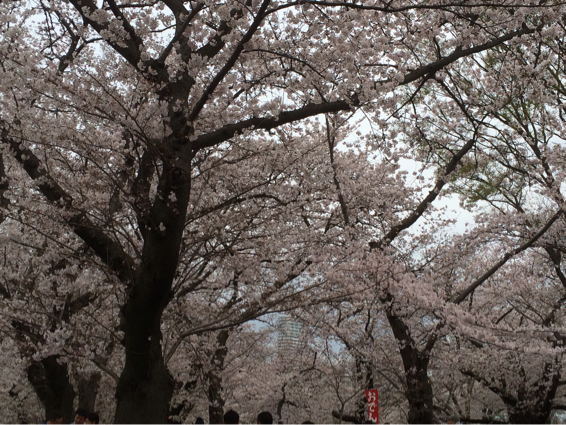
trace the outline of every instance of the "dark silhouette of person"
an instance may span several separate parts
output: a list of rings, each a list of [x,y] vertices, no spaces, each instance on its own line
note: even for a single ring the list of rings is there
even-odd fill
[[[260,424],[273,424],[273,419],[272,414],[266,411],[262,411],[264,412],[259,413],[257,417],[257,423]]]
[[[92,412],[87,415],[85,423],[88,424],[99,424],[100,419],[98,413],[94,412]]]
[[[233,410],[230,410],[225,413],[223,417],[224,421],[224,424],[239,424],[239,414]]]
[[[80,408],[76,410],[74,421],[73,423],[78,425],[80,424],[84,424],[87,416],[89,412],[86,409]]]

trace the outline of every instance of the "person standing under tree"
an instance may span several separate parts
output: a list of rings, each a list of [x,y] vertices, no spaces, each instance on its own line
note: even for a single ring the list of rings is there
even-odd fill
[[[225,413],[223,418],[224,420],[224,424],[239,424],[239,414],[233,410],[230,410]]]
[[[76,410],[75,416],[73,424],[78,424],[76,425],[83,424],[84,424],[87,416],[89,412],[86,410],[82,408],[80,408]]]
[[[257,419],[257,423],[260,424],[273,424],[273,419],[272,414],[266,411],[262,411],[264,412],[259,413]]]

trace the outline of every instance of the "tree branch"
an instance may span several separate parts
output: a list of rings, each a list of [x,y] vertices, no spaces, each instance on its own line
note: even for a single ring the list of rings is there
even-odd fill
[[[109,2],[110,7],[126,32],[128,33],[129,37],[123,39],[118,42],[107,39],[105,40],[110,46],[130,63],[134,68],[139,70],[139,64],[141,57],[141,49],[142,41],[133,28],[123,15],[113,0]],[[86,23],[102,36],[103,32],[111,32],[107,23],[100,23],[95,20],[91,20],[89,16],[99,10],[95,3],[91,0],[69,0],[70,2],[81,15]]]
[[[2,223],[6,217],[5,210],[9,205],[10,201],[3,195],[8,191],[9,187],[9,183],[5,171],[5,167],[3,159],[3,155],[0,151],[0,223]]]
[[[558,277],[563,286],[566,288],[566,277],[561,269],[561,253],[550,246],[546,246],[545,249],[554,265],[555,270]]]
[[[405,77],[401,83],[401,85],[407,84],[416,80],[429,74],[433,74],[450,64],[464,57],[490,49],[514,38],[524,35],[532,34],[536,32],[540,29],[539,27],[532,29],[524,24],[522,28],[483,44],[466,49],[456,48],[453,53],[441,59],[419,68],[406,74]]]
[[[271,0],[263,0],[262,4],[260,7],[254,20],[246,33],[238,43],[234,51],[230,57],[205,90],[200,98],[196,103],[187,120],[189,123],[195,120],[216,88],[235,64],[244,48],[245,43],[251,40],[251,39],[259,27],[265,15],[265,11]]]
[[[451,300],[454,303],[459,304],[471,293],[482,284],[506,263],[510,259],[533,245],[539,238],[543,236],[559,217],[563,215],[564,211],[560,208],[552,217],[540,231],[538,232],[530,239],[522,245],[511,251],[506,253],[503,258],[479,278],[470,285],[459,294]]]
[[[353,415],[342,414],[336,410],[332,410],[332,416],[337,419],[340,420],[353,423],[355,424],[359,423],[359,418]]]
[[[109,375],[116,383],[117,385],[119,382],[119,376],[111,369],[106,365],[106,359],[103,359],[98,356],[90,360],[98,367],[98,368]]]
[[[233,124],[229,124],[219,129],[200,136],[192,142],[191,147],[196,150],[215,146],[228,140],[247,129],[257,129],[270,130],[285,124],[321,114],[352,110],[350,104],[344,101],[335,101],[316,104],[311,103],[297,109],[283,112],[275,117],[264,117],[252,118]]]
[[[439,195],[442,189],[447,182],[450,174],[455,171],[460,160],[471,150],[477,139],[472,138],[455,154],[447,165],[441,177],[439,177],[434,187],[424,199],[420,203],[416,209],[407,217],[398,224],[392,227],[386,235],[379,241],[369,242],[370,249],[378,249],[384,245],[390,243],[404,230],[405,230],[414,224],[424,213],[426,209]]]
[[[157,60],[159,63],[165,63],[165,61],[172,50],[175,43],[180,43],[184,38],[185,40],[184,33],[194,18],[204,7],[204,3],[199,3],[192,9],[190,14],[184,6],[182,1],[174,0],[164,0],[164,3],[171,9],[177,20],[176,31],[175,35],[161,54]],[[184,59],[189,59],[191,51],[186,42],[183,45],[183,50],[187,50],[187,55]],[[184,21],[181,21],[181,16],[184,15]]]
[[[476,373],[470,370],[459,370],[464,375],[470,377],[492,391],[496,394],[503,400],[505,404],[513,406],[517,404],[517,399],[514,397],[508,394],[499,386],[495,385],[495,383],[489,381],[483,377]]]
[[[133,259],[123,251],[122,246],[107,235],[88,218],[85,212],[79,212],[74,214],[62,214],[63,219],[73,230],[75,234],[83,240],[110,269],[114,271],[122,282],[130,282],[135,265]],[[28,148],[7,136],[7,132],[3,130],[1,138],[2,143],[9,145],[15,155],[16,159],[22,166],[31,179],[35,181],[40,191],[51,204],[70,211],[74,209],[72,205],[72,199],[47,172],[35,154]]]
[[[366,5],[359,3],[355,0],[351,2],[346,2],[315,0],[297,0],[295,1],[286,3],[269,10],[268,13],[273,13],[291,7],[306,4],[318,6],[335,7],[343,7],[351,9],[367,10],[388,13],[395,13],[404,12],[412,10],[448,10],[455,7],[467,9],[488,7],[493,8],[518,8],[515,3],[505,4],[498,0],[492,2],[488,1],[470,4],[467,0],[437,4],[412,4],[407,6],[397,7],[391,7],[391,1],[386,2],[382,2],[386,6]],[[529,8],[552,7],[563,3],[553,3],[545,5],[541,2],[537,5],[521,5],[521,7]]]

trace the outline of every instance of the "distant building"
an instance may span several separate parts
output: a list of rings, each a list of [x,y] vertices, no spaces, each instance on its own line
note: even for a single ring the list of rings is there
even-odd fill
[[[283,316],[278,319],[278,351],[287,351],[292,349],[298,347],[300,342],[299,337],[302,326],[301,323],[289,316]]]

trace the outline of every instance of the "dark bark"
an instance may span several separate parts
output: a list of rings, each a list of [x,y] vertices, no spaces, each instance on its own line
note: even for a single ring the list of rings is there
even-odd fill
[[[63,414],[63,423],[71,423],[74,419],[74,412],[73,405],[75,394],[73,387],[69,380],[67,364],[58,362],[58,356],[52,355],[38,362],[34,362],[28,367],[27,372],[28,379],[45,408],[45,418],[49,417],[52,413],[58,411]]]
[[[224,368],[225,359],[227,354],[227,348],[226,343],[230,333],[229,329],[219,331],[217,338],[217,347],[214,352],[211,359],[211,368],[207,374],[208,388],[209,414],[209,422],[212,424],[219,424],[223,423],[224,405],[225,401],[222,394],[222,372]]]
[[[403,360],[405,367],[407,387],[407,397],[409,404],[408,423],[433,423],[433,392],[431,383],[427,374],[428,370],[429,356],[415,349],[405,350],[402,354]],[[409,369],[406,368],[409,363],[411,365]]]
[[[164,294],[159,289],[160,284],[167,286],[167,279],[164,283],[156,271],[150,269],[147,274],[141,274],[124,309],[124,343],[126,350],[126,362],[118,383],[116,392],[117,406],[115,423],[166,423],[169,405],[173,390],[173,381],[167,370],[163,360],[161,345],[162,334],[160,328],[161,317],[165,304]]]
[[[555,396],[556,390],[553,391],[547,392],[546,391],[542,392],[536,391],[527,395],[533,398],[529,399],[522,397],[522,400],[517,403],[512,405],[506,404],[509,416],[509,423],[514,424],[545,424],[553,411],[552,402]]]
[[[211,132],[199,136],[191,145],[195,149],[202,149],[215,146],[234,137],[251,128],[267,130],[271,130],[281,126],[281,125],[291,123],[322,114],[344,111],[351,111],[352,107],[348,102],[343,101],[326,102],[318,104],[308,104],[298,109],[281,112],[277,117],[265,117],[251,118],[237,123],[229,124]]]
[[[528,383],[526,375],[519,370],[518,375],[520,375],[521,383],[516,391],[511,391],[504,380],[498,380],[488,379],[482,376],[478,373],[467,370],[461,372],[473,378],[488,388],[500,397],[506,406],[509,417],[509,423],[516,424],[541,424],[546,423],[554,408],[553,402],[560,384],[560,368],[557,361],[555,364],[549,362],[544,366],[544,371],[536,386]]]
[[[135,343],[129,342],[129,347],[141,347],[144,351],[136,352],[132,350],[127,353],[126,364],[120,378],[116,393],[117,407],[115,423],[165,423],[167,418],[169,405],[173,390],[173,383],[170,375],[163,362],[160,343],[161,335],[153,331],[150,335],[156,340],[145,345],[141,343],[139,335],[134,335]],[[138,334],[149,334],[145,330],[141,330]]]
[[[192,411],[195,406],[193,403],[185,399],[171,405],[169,412],[168,417],[179,417],[182,424],[184,419]],[[197,388],[198,380],[194,379],[183,384],[183,383],[175,380],[175,395],[182,391],[187,391],[185,392],[191,393]]]
[[[282,387],[282,396],[278,402],[276,411],[277,423],[283,423],[282,420],[282,411],[283,407],[287,402],[285,390],[287,383],[284,383]]]
[[[358,357],[357,357],[355,362],[356,366],[356,373],[358,381],[363,390],[370,389],[374,389],[374,384],[373,373],[371,369],[371,365],[366,361]],[[365,396],[365,391],[363,391],[357,401],[355,414],[352,416],[357,421],[353,423],[369,423],[366,419],[367,405],[367,400]]]
[[[0,152],[0,224],[5,220],[6,214],[5,210],[8,206],[10,202],[4,195],[8,190],[9,188],[9,183],[7,177],[5,173],[5,168],[3,160],[3,156]]]
[[[77,386],[78,398],[78,406],[87,410],[91,412],[95,411],[95,405],[96,399],[98,392],[98,388],[101,377],[101,373],[96,372],[92,374],[88,378],[82,377],[79,378]]]
[[[387,317],[399,347],[400,352],[403,362],[406,379],[406,396],[409,403],[408,423],[433,423],[434,417],[433,389],[428,374],[428,368],[430,357],[430,352],[433,347],[435,339],[432,336],[426,347],[422,350],[418,349],[410,334],[410,330],[407,326],[392,310],[390,305],[386,310]]]
[[[170,300],[171,288],[178,262],[180,248],[190,191],[190,166],[191,158],[186,158],[184,168],[165,165],[155,201],[149,214],[149,221],[152,225],[147,234],[142,255],[142,260],[136,275],[134,284],[123,310],[124,343],[126,351],[126,361],[116,390],[117,406],[115,423],[166,423],[170,402],[174,388],[174,382],[165,365],[161,344],[161,320],[163,311]],[[168,201],[171,193],[175,193],[176,201]]]
[[[342,414],[339,412],[335,410],[332,411],[332,416],[342,422],[348,422],[356,424],[369,424],[374,422],[365,421],[365,420],[360,421],[360,419],[358,415],[352,415]]]
[[[513,424],[525,424],[529,423],[536,424],[544,424],[549,419],[553,409],[553,404],[559,384],[560,372],[551,373],[553,368],[547,363],[545,373],[537,386],[519,392],[517,402],[512,405],[506,403],[509,415],[509,422]]]

